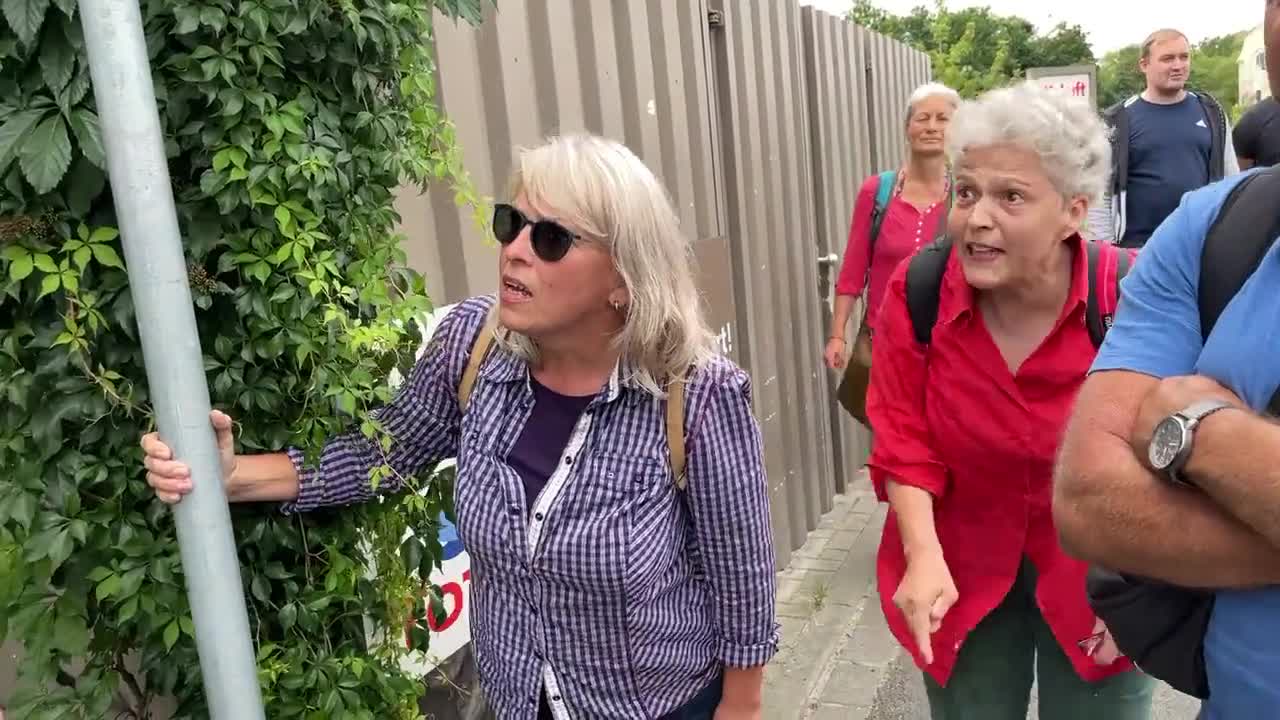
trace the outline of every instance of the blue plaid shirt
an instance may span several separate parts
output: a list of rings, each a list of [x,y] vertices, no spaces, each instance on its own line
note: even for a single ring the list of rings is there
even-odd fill
[[[761,437],[752,413],[748,375],[724,358],[716,358],[692,374],[686,395],[687,490],[676,490],[669,465],[663,402],[627,379],[625,370],[616,371],[573,429],[561,463],[531,508],[526,508],[521,479],[505,460],[530,415],[534,403],[526,363],[496,346],[481,368],[465,416],[459,411],[456,392],[472,346],[495,300],[487,297],[465,300],[442,321],[405,386],[379,416],[396,441],[388,460],[400,474],[418,474],[448,456],[459,458],[454,502],[459,530],[472,562],[472,632],[477,665],[487,698],[500,718],[535,718],[544,689],[556,718],[653,718],[678,708],[716,679],[722,668],[765,665],[776,650],[775,571]],[[373,496],[367,473],[382,457],[358,431],[335,437],[325,446],[318,469],[304,468],[300,452],[290,450],[301,479],[299,496],[287,512],[365,501]],[[398,484],[387,480],[378,491],[393,492]]]

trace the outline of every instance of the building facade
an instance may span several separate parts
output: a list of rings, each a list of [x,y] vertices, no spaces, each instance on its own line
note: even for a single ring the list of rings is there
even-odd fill
[[[1270,95],[1269,83],[1266,70],[1263,41],[1263,29],[1261,23],[1248,33],[1244,40],[1241,53],[1238,60],[1240,107],[1247,107]]]

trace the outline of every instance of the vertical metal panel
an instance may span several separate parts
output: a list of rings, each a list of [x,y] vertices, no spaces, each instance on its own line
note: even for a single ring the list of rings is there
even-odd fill
[[[857,191],[866,176],[874,171],[869,115],[870,107],[865,34],[845,20],[811,8],[804,8],[805,68],[809,93],[809,122],[812,140],[812,173],[815,201],[816,255],[843,258]],[[862,465],[870,448],[870,434],[830,400],[818,406],[825,407],[832,440],[833,492],[844,492]],[[823,329],[830,327],[834,286],[840,265],[832,264],[819,274],[818,291]],[[833,372],[825,373],[826,398],[834,398],[842,374]],[[825,343],[825,332],[817,345]]]
[[[733,247],[740,334],[745,340],[744,359],[755,380],[757,407],[766,441],[766,463],[771,482],[776,547],[782,561],[803,540],[835,493],[830,416],[826,410],[832,400],[820,355],[824,336],[822,299],[818,291],[818,221],[814,208],[810,82],[804,76],[804,45],[800,10],[794,0],[737,0],[717,4],[724,17],[724,29],[715,35],[728,229]]]
[[[786,332],[779,337],[791,340],[790,363],[785,369],[794,386],[792,411],[800,454],[798,485],[804,506],[805,532],[798,540],[802,545],[808,530],[816,527],[823,513],[831,508],[834,491],[833,458],[831,454],[831,431],[828,416],[815,410],[831,400],[820,353],[827,332],[821,313],[823,299],[818,292],[819,247],[813,182],[812,139],[809,117],[810,102],[806,84],[801,12],[797,3],[776,2],[765,6],[773,8],[779,42],[778,62],[780,83],[781,132],[776,145],[782,156],[785,177],[794,184],[786,206],[786,222],[778,234],[764,240],[784,249],[789,283],[784,287],[791,315],[780,322]]]
[[[871,31],[859,27],[858,31],[866,44],[865,56],[871,90],[870,97],[872,106],[870,110],[872,157],[876,171],[894,168],[907,159],[903,131],[906,103],[912,91],[930,78],[928,55]]]
[[[683,229],[696,243],[722,235],[717,198],[718,191],[703,3],[666,0],[620,0],[608,3],[585,0],[504,0],[500,12],[490,11],[478,29],[437,16],[438,89],[441,104],[456,126],[465,165],[482,195],[504,198],[515,148],[532,145],[553,134],[586,130],[625,142],[662,178],[678,208]],[[430,294],[438,302],[451,302],[496,289],[496,248],[473,223],[469,209],[456,207],[449,188],[434,187],[425,194],[406,186],[397,199],[410,262],[425,273]],[[727,288],[719,302],[730,300]]]
[[[779,565],[786,564],[792,546],[785,477],[785,461],[778,450],[783,446],[784,434],[778,411],[782,396],[777,381],[779,369],[770,330],[750,322],[760,308],[769,308],[775,299],[758,275],[769,271],[772,264],[767,248],[744,240],[749,228],[767,228],[766,203],[759,181],[760,131],[761,118],[757,113],[760,91],[758,87],[759,71],[752,51],[756,46],[755,14],[741,0],[731,4],[713,0],[712,6],[723,13],[724,26],[712,36],[716,74],[725,194],[724,201],[735,283],[735,303],[738,308],[739,359],[753,375],[756,406],[765,445],[765,467],[770,483],[772,529]]]

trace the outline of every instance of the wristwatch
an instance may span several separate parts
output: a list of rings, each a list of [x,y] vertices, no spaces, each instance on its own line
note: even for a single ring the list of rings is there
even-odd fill
[[[1211,399],[1198,402],[1165,418],[1154,429],[1148,450],[1149,465],[1156,471],[1165,474],[1170,481],[1176,484],[1192,485],[1181,473],[1191,454],[1195,429],[1206,417],[1219,410],[1234,407],[1231,403],[1218,399]]]

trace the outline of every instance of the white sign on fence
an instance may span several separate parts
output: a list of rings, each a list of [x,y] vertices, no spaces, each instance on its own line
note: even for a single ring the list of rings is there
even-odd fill
[[[412,653],[400,663],[404,669],[424,677],[434,668],[470,642],[470,563],[468,554],[463,550],[454,526],[442,517],[440,537],[444,550],[444,558],[441,567],[431,573],[430,582],[441,589],[445,618],[437,624],[429,610],[425,619],[430,633],[427,653]]]
[[[1047,90],[1086,102],[1096,107],[1096,65],[1077,65],[1075,66],[1035,68],[1027,68],[1027,78]]]

